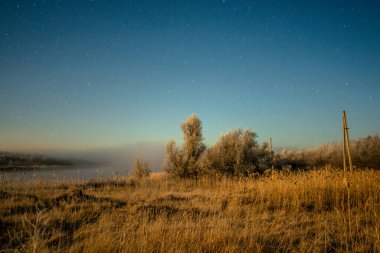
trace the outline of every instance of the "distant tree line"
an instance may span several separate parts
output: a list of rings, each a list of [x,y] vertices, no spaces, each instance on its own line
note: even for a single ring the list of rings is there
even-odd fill
[[[283,150],[274,156],[274,166],[277,168],[287,167],[305,169],[330,165],[334,167],[342,167],[342,143],[327,143],[314,148],[304,149],[299,151]],[[380,169],[380,137],[377,135],[373,135],[351,141],[350,147],[353,165],[357,168],[365,168]]]
[[[65,160],[50,158],[40,155],[25,154],[0,151],[0,170],[8,170],[21,168],[24,169],[35,168],[40,166],[59,165],[72,165],[72,162]]]
[[[342,152],[341,145],[337,143],[326,144],[312,149],[306,149],[299,151],[284,150],[276,154],[271,151],[267,143],[258,144],[257,139],[257,134],[251,130],[244,130],[240,129],[232,130],[221,136],[219,140],[213,145],[207,148],[203,141],[201,120],[194,114],[181,124],[181,128],[183,132],[183,144],[182,148],[178,147],[173,140],[169,140],[166,146],[166,155],[164,163],[165,170],[171,175],[184,178],[197,178],[204,175],[220,174],[230,176],[249,176],[253,174],[262,174],[267,170],[273,168],[279,170],[286,168],[287,169],[296,170],[300,169],[304,170],[329,165],[336,167],[341,167],[342,161]],[[351,142],[351,152],[354,165],[359,168],[380,168],[380,138],[376,135],[356,140]]]

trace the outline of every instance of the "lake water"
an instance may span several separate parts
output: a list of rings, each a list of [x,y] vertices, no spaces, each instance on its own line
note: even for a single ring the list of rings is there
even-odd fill
[[[102,178],[110,178],[118,176],[124,176],[128,173],[126,169],[120,169],[102,166],[50,166],[45,168],[25,170],[20,170],[6,171],[0,172],[0,175],[6,179],[11,180],[36,180],[40,179],[47,180],[84,180]]]

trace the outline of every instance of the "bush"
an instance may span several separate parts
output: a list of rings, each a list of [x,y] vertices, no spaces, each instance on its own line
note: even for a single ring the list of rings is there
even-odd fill
[[[271,165],[271,154],[267,144],[261,146],[257,144],[256,139],[257,136],[255,132],[248,130],[242,131],[240,128],[229,132],[221,137],[219,141],[208,150],[202,160],[203,171],[209,172],[214,171],[222,174],[233,175],[248,175],[254,173],[261,173]]]
[[[145,178],[149,177],[151,170],[150,170],[147,162],[141,162],[141,160],[139,156],[137,156],[134,161],[133,166],[132,172],[132,176],[139,180]]]

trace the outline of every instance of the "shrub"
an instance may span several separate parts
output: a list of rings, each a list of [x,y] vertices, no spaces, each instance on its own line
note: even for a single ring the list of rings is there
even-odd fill
[[[271,154],[267,144],[261,146],[257,144],[256,137],[257,137],[256,133],[250,130],[242,131],[240,128],[229,132],[221,137],[219,141],[208,150],[202,160],[203,171],[215,171],[219,173],[230,175],[248,175],[252,173],[261,173],[271,165]]]
[[[134,177],[137,179],[141,179],[149,177],[151,170],[150,170],[147,162],[142,162],[139,156],[136,156],[136,157],[133,164],[132,175]]]

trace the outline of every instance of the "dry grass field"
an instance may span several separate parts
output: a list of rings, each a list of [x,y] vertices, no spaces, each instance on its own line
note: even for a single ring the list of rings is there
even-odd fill
[[[380,172],[369,170],[353,172],[349,179],[349,188],[343,178],[342,172],[329,168],[307,172],[287,173],[269,173],[258,178],[204,178],[197,180],[174,179],[164,174],[152,174],[148,179],[137,181],[131,178],[117,178],[113,179],[81,182],[53,181],[37,181],[25,182],[1,180],[0,191],[0,252],[196,252],[380,252]]]

